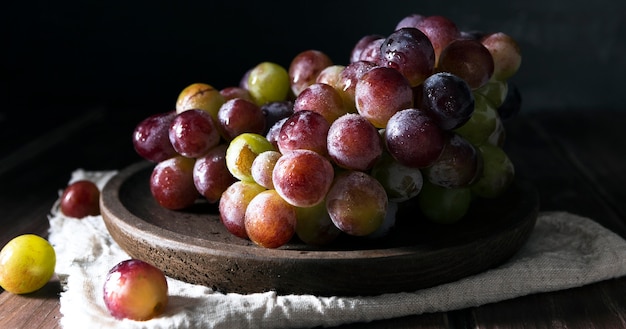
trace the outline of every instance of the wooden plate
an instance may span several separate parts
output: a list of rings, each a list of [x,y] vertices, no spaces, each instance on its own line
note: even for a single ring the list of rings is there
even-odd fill
[[[370,295],[417,290],[453,281],[481,272],[505,262],[526,242],[534,227],[539,209],[538,195],[532,185],[517,180],[506,194],[496,200],[477,200],[463,220],[455,225],[436,225],[420,219],[419,212],[409,206],[400,209],[397,227],[386,239],[376,240],[344,236],[329,247],[317,248],[303,244],[296,239],[287,245],[277,249],[262,248],[228,233],[220,222],[215,205],[200,202],[189,210],[173,211],[160,207],[152,197],[149,188],[149,178],[154,164],[141,162],[124,169],[107,183],[101,194],[101,211],[108,230],[116,242],[132,257],[144,260],[162,269],[166,275],[186,282],[204,285],[223,292],[252,293],[273,290],[281,294],[313,294],[321,296],[343,296]]]

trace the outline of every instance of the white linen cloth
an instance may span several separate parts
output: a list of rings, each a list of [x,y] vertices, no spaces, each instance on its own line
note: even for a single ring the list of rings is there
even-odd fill
[[[370,297],[318,297],[311,295],[281,295],[271,292],[244,295],[214,292],[210,288],[169,278],[169,303],[163,316],[146,321],[117,320],[108,314],[102,298],[102,288],[105,277],[110,268],[129,257],[110,236],[100,215],[79,220],[63,216],[58,209],[58,201],[49,216],[50,228],[49,240],[57,252],[56,274],[61,278],[63,289],[60,298],[61,324],[63,328],[204,328],[304,328],[333,326],[349,323],[370,321],[423,313],[454,310],[477,306],[535,293],[565,289],[626,275],[626,240],[589,219],[567,212],[540,212],[535,229],[528,241],[514,257],[499,267],[453,282],[413,292],[386,294]],[[89,179],[96,182],[102,188],[115,171],[94,172],[77,169],[70,180]]]

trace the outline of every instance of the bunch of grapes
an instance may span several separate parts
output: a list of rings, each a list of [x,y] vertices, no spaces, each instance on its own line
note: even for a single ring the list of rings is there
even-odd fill
[[[220,219],[230,233],[268,248],[279,248],[296,236],[305,243],[318,246],[330,243],[342,234],[363,237],[385,237],[394,225],[398,207],[407,203],[415,204],[425,219],[440,223],[454,223],[464,218],[474,198],[496,198],[508,189],[514,178],[514,166],[502,148],[505,138],[503,121],[517,115],[521,102],[519,90],[509,80],[517,71],[521,62],[520,49],[513,38],[503,33],[483,33],[462,31],[448,17],[414,15],[404,17],[389,35],[365,35],[354,46],[346,65],[336,64],[322,51],[311,49],[298,53],[287,67],[271,62],[261,62],[244,74],[239,85],[219,90],[205,83],[193,83],[179,93],[175,111],[153,115],[138,123],[133,136],[134,149],[146,159],[156,163],[150,181],[151,192],[160,205],[169,209],[183,209],[203,198],[218,205]]]

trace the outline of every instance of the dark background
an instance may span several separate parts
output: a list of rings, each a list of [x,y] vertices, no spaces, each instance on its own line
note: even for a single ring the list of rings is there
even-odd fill
[[[269,2],[234,1],[170,1],[165,3],[136,1],[27,1],[4,4],[2,21],[9,24],[3,31],[2,90],[4,103],[0,108],[0,124],[26,116],[30,120],[83,111],[100,106],[112,111],[132,111],[139,116],[172,109],[179,91],[192,82],[204,82],[220,88],[236,84],[246,70],[262,61],[272,61],[286,66],[298,52],[312,48],[324,51],[338,64],[346,64],[352,46],[363,34],[389,34],[400,19],[411,13],[449,16],[463,30],[502,31],[516,38],[522,49],[523,59],[520,71],[512,80],[521,88],[524,99],[524,111],[551,111],[579,109],[626,109],[623,76],[626,71],[626,26],[624,22],[626,2],[606,0],[586,1],[536,0],[513,2],[489,0],[473,1],[300,1],[283,7]]]

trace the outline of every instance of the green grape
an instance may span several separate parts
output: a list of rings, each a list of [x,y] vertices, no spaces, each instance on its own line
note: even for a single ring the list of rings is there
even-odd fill
[[[15,294],[23,294],[33,292],[43,287],[51,278],[55,271],[56,259],[56,254],[54,249],[47,240],[39,236],[32,234],[26,234],[15,237],[4,246],[0,252],[0,286],[5,290]]]
[[[421,191],[417,198],[418,204],[422,212],[428,220],[438,223],[445,224],[451,224],[456,222],[463,218],[469,209],[472,199],[472,194],[470,188],[446,188],[435,185],[425,180]]]
[[[260,106],[270,102],[280,101],[284,101],[289,93],[291,86],[288,71],[283,67],[275,63],[269,62],[262,62],[253,68],[248,75],[248,90],[250,93],[256,104]]]
[[[296,233],[299,239],[305,243],[311,245],[326,245],[332,242],[340,235],[341,232],[333,223],[327,211],[325,202],[321,202],[311,207],[296,207],[297,222],[296,227]]]
[[[495,198],[502,194],[510,185],[514,181],[515,171],[513,163],[502,148],[491,144],[484,144],[479,146],[480,151],[484,162],[483,173],[481,177],[470,187],[472,192],[479,197],[488,198]]]
[[[226,151],[226,164],[228,169],[233,176],[241,181],[254,182],[251,170],[253,162],[260,153],[267,151],[275,151],[273,144],[268,141],[264,136],[254,133],[242,133],[234,138],[230,143]]]
[[[474,92],[480,94],[485,97],[490,101],[495,108],[499,108],[503,103],[507,95],[508,91],[508,83],[505,81],[491,80],[483,86],[475,90]]]
[[[471,143],[475,145],[479,145],[487,142],[490,137],[498,127],[498,114],[497,110],[489,100],[483,95],[478,93],[474,93],[475,103],[474,112],[468,121],[454,131],[466,139]]]

